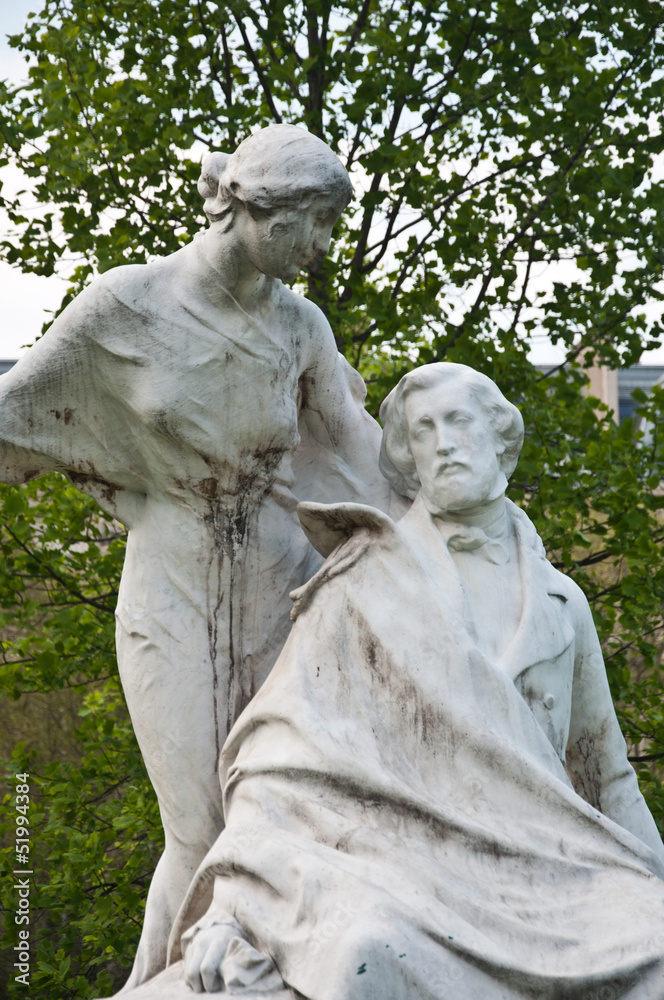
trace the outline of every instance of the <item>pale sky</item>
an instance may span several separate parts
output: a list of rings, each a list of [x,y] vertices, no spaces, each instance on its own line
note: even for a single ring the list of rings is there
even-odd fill
[[[0,360],[16,358],[34,341],[51,312],[57,308],[65,292],[66,283],[63,277],[56,276],[46,277],[25,274],[0,261]],[[0,78],[18,82],[26,78],[26,69],[21,55],[7,45],[7,35],[19,32],[26,21],[29,12],[40,9],[42,0],[0,0]],[[562,359],[562,353],[538,337],[531,352],[531,359],[538,363],[559,363]],[[12,193],[24,187],[23,179],[15,167],[0,168],[0,178],[6,191]],[[664,346],[642,357],[643,364],[664,364]],[[7,222],[0,211],[0,236],[4,238],[8,231]],[[25,211],[30,212],[29,195]],[[66,277],[66,264],[61,270]]]
[[[58,277],[44,277],[23,274],[17,269],[0,261],[0,359],[17,358],[22,351],[22,345],[29,344],[39,335],[42,325],[47,318],[46,310],[54,310],[61,301],[66,284]],[[18,33],[26,21],[28,13],[40,8],[40,0],[0,0],[0,78],[19,82],[27,77],[21,54],[9,48],[6,35]],[[23,186],[19,172],[10,167],[0,170],[0,177],[6,190],[14,192]],[[7,233],[7,223],[0,212],[0,234],[5,237]]]

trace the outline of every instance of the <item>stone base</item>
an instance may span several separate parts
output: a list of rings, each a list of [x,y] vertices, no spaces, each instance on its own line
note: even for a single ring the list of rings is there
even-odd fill
[[[185,982],[183,976],[183,964],[181,960],[147,982],[130,991],[115,995],[118,1000],[192,1000],[196,997],[231,997],[224,991],[212,994],[196,994]],[[294,1000],[294,994],[289,990],[279,990],[278,992],[260,993],[256,992],[235,994],[245,1000]]]

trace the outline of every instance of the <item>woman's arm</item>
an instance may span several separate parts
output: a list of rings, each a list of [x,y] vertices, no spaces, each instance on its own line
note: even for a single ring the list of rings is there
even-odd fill
[[[92,495],[117,517],[117,500],[123,491],[144,492],[145,487],[137,472],[141,467],[131,415],[115,383],[118,350],[107,335],[107,330],[125,330],[127,321],[113,293],[112,280],[105,275],[77,297],[55,321],[50,329],[0,380],[0,480],[9,483],[25,482],[44,473],[57,470],[68,473],[78,487]],[[112,493],[114,502],[110,506],[103,500]]]
[[[302,443],[294,460],[299,499],[326,502],[357,501],[387,511],[390,504],[390,488],[377,467],[381,436],[380,426],[364,409],[366,389],[361,377],[338,352],[329,324],[317,308],[308,303],[309,315],[306,350],[300,380],[300,431]],[[302,483],[308,483],[308,489],[303,490]]]

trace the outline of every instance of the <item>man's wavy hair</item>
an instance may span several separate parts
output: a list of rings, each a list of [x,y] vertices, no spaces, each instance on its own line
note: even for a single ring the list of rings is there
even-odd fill
[[[514,470],[523,441],[524,429],[522,417],[518,409],[506,399],[491,379],[467,366],[449,362],[427,364],[405,375],[381,404],[380,415],[383,431],[379,462],[381,472],[398,493],[414,499],[421,487],[409,445],[404,405],[406,397],[419,389],[439,388],[442,402],[445,394],[445,385],[452,380],[465,386],[484,412],[504,450],[499,457],[500,468],[507,479]]]

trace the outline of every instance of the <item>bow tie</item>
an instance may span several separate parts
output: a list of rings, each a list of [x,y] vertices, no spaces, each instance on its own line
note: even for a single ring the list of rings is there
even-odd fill
[[[449,524],[439,521],[438,526],[451,552],[468,551],[478,551],[478,555],[497,565],[502,565],[509,561],[509,557],[506,548],[501,542],[490,537],[481,527],[468,527],[458,524]]]

